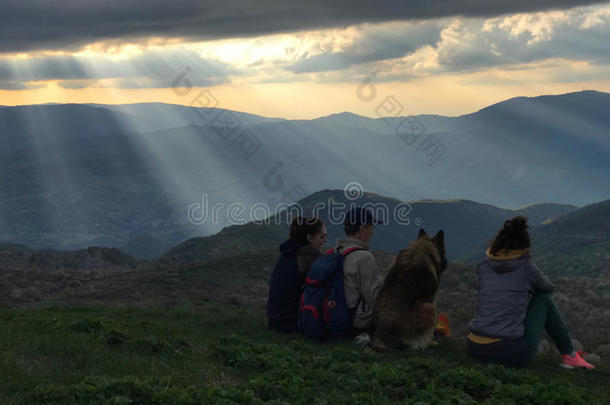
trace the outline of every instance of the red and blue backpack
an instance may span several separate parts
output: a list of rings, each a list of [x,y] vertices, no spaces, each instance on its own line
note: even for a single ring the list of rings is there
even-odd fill
[[[350,310],[345,299],[343,263],[345,257],[351,252],[364,249],[357,247],[351,247],[342,252],[335,252],[331,249],[321,256],[311,265],[306,278],[304,292],[301,298],[299,314],[299,328],[305,336],[313,338],[320,338],[345,336],[350,333],[354,315]]]

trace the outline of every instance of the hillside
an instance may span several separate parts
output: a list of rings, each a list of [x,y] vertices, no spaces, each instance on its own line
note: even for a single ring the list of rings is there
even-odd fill
[[[610,393],[605,383],[610,355],[610,326],[606,321],[610,297],[610,278],[579,279],[554,279],[559,290],[554,297],[573,334],[599,368],[591,373],[569,373],[557,367],[558,358],[546,341],[527,371],[479,364],[465,356],[464,339],[474,308],[474,268],[451,263],[443,278],[438,298],[439,308],[450,315],[454,337],[425,352],[398,351],[388,354],[372,353],[345,342],[323,344],[304,340],[301,336],[277,334],[266,329],[264,310],[268,280],[277,252],[265,251],[256,253],[182,266],[155,265],[101,274],[84,270],[0,273],[0,284],[15,283],[60,286],[60,290],[42,290],[38,297],[1,294],[4,300],[1,315],[6,327],[0,329],[0,338],[5,348],[1,371],[6,377],[0,383],[0,402],[5,403],[47,404],[52,403],[88,404],[93,403],[191,404],[274,403],[314,403],[332,399],[334,403],[455,403],[457,397],[463,404],[487,403],[554,404],[603,404]],[[391,256],[377,251],[378,265],[386,267]]]
[[[559,204],[538,204],[517,210],[509,210],[466,200],[427,200],[403,202],[396,199],[366,192],[357,200],[348,200],[343,190],[325,190],[315,193],[297,202],[305,215],[312,215],[315,205],[320,204],[323,209],[319,211],[319,218],[325,222],[328,236],[328,247],[332,247],[335,240],[345,236],[341,220],[331,219],[331,215],[344,215],[345,208],[332,211],[330,207],[368,206],[386,214],[388,224],[377,226],[371,242],[372,249],[396,252],[403,248],[415,238],[421,226],[430,232],[441,229],[445,230],[447,241],[447,254],[449,258],[460,257],[489,240],[506,220],[520,214],[532,217],[534,223],[542,218],[553,218],[561,212],[569,212],[573,207]],[[215,257],[227,257],[239,252],[252,252],[262,249],[273,249],[287,237],[288,229],[286,215],[275,215],[266,223],[253,222],[243,225],[235,225],[225,228],[215,235],[190,239],[165,252],[161,257],[162,261],[168,263],[181,263],[204,260]],[[403,218],[400,212],[401,206],[411,210]]]
[[[530,226],[530,234],[533,254],[537,265],[547,273],[555,275],[593,275],[605,269],[605,263],[610,255],[610,199],[601,202],[588,205],[547,221],[537,226]],[[472,264],[477,263],[484,259],[484,255],[488,242],[482,244],[461,256],[458,260]]]
[[[568,204],[546,203],[537,203],[533,204],[530,204],[516,209],[516,211],[528,218],[528,222],[532,225],[539,225],[546,221],[550,221],[558,217],[569,213],[579,208],[576,206]]]
[[[229,258],[237,254],[257,252],[263,250],[275,250],[280,243],[287,238],[289,228],[287,224],[263,224],[251,222],[247,224],[230,226],[211,236],[194,238],[189,239],[163,253],[158,259],[163,263],[181,263],[204,262],[210,259],[221,257]]]
[[[601,202],[589,205],[565,215],[532,230],[532,238],[537,254],[537,262],[541,265],[558,273],[567,274],[579,274],[590,275],[596,272],[610,256],[610,199]]]
[[[129,255],[136,259],[153,260],[172,247],[173,243],[158,239],[151,235],[146,233],[139,235],[123,244],[119,249]]]
[[[125,305],[163,308],[174,305],[207,302],[246,306],[254,308],[264,308],[267,297],[269,278],[278,256],[277,248],[250,253],[236,254],[230,257],[212,258],[203,263],[175,264],[144,263],[134,269],[116,268],[105,271],[70,269],[48,269],[26,272],[0,271],[0,287],[2,302],[4,306],[62,305],[75,306],[86,305],[90,306]],[[598,273],[587,278],[550,276],[556,287],[555,300],[572,330],[572,335],[591,352],[605,356],[610,356],[604,345],[610,344],[610,324],[603,321],[610,313],[610,273]],[[468,332],[467,326],[474,313],[476,301],[476,272],[474,266],[451,262],[441,281],[441,291],[438,296],[439,309],[449,313],[453,322],[453,334],[462,342]],[[378,266],[386,270],[391,258],[391,253],[374,251]],[[36,295],[30,294],[31,286],[39,291]]]
[[[537,228],[532,232],[539,237],[545,237],[549,238],[556,237],[561,240],[557,241],[563,249],[572,246],[577,246],[588,241],[607,241],[610,237],[609,228],[610,230],[610,199],[586,206],[555,219],[549,223]],[[554,239],[548,242],[555,242]]]
[[[0,245],[0,269],[4,272],[25,272],[41,270],[60,269],[77,269],[81,270],[119,268],[135,268],[139,262],[128,255],[115,248],[95,247],[91,247],[77,251],[34,250],[18,245]]]
[[[6,250],[10,249],[19,250],[29,250],[31,249],[27,246],[20,244],[15,243],[8,241],[0,241],[0,250]]]
[[[281,120],[221,109],[201,109],[157,103],[146,103],[120,106],[63,104],[0,108],[0,182],[3,188],[0,203],[0,240],[9,240],[35,248],[78,249],[93,245],[122,246],[143,234],[174,244],[191,237],[210,235],[231,224],[227,216],[229,202],[242,203],[245,208],[244,221],[252,220],[247,210],[258,202],[274,207],[281,202],[295,202],[320,189],[343,189],[347,183],[357,181],[369,192],[392,196],[403,202],[428,198],[445,200],[458,198],[503,207],[519,207],[537,200],[582,206],[610,196],[609,176],[610,128],[605,112],[610,108],[608,93],[582,92],[549,97],[511,99],[462,117],[418,116],[406,120],[417,120],[418,132],[397,137],[396,129],[406,117],[370,119],[345,112],[312,120]],[[201,202],[204,194],[210,205],[224,203],[217,221],[189,221],[189,207]],[[428,148],[434,139],[440,142],[435,150]],[[231,117],[232,126],[219,118]],[[246,148],[243,133],[247,136],[250,147]],[[152,257],[154,252],[141,252]]]
[[[557,357],[540,357],[526,370],[514,370],[475,363],[449,341],[424,352],[410,353],[405,351],[383,354],[366,352],[348,342],[322,343],[307,341],[297,335],[281,335],[267,330],[261,312],[247,307],[202,303],[194,306],[146,310],[134,308],[6,310],[1,314],[10,328],[1,328],[0,336],[7,350],[0,371],[7,377],[0,380],[0,399],[1,403],[54,404],[142,404],[153,405],[176,404],[359,404],[381,403],[386,404],[488,404],[605,405],[610,392],[605,381],[609,369],[601,367],[592,373],[568,373],[557,368]]]
[[[493,125],[502,124],[525,130],[532,125],[539,127],[550,127],[556,130],[559,129],[564,132],[570,132],[572,128],[578,126],[587,135],[591,136],[594,131],[606,128],[610,123],[610,119],[603,106],[610,101],[610,94],[591,90],[557,95],[546,95],[534,97],[517,97],[488,106],[475,113],[462,116],[463,120],[479,120],[482,124]],[[583,117],[580,122],[573,120],[574,116]]]
[[[241,228],[237,226],[225,231],[224,242],[233,241],[233,254],[226,257],[210,257],[186,264],[141,262],[136,266],[119,265],[128,259],[113,248],[103,263],[117,264],[99,268],[101,249],[72,252],[44,252],[5,247],[14,257],[42,257],[47,261],[36,267],[22,260],[22,270],[0,264],[0,316],[6,327],[0,329],[0,337],[5,349],[0,372],[7,377],[0,382],[1,403],[51,404],[130,403],[155,404],[178,403],[186,404],[277,403],[311,403],[331,399],[336,403],[454,403],[507,403],[514,400],[524,404],[602,404],[610,394],[605,379],[610,359],[610,272],[601,271],[588,277],[551,277],[556,289],[553,298],[565,318],[576,346],[590,352],[587,358],[599,367],[592,373],[568,373],[557,368],[558,357],[546,339],[528,370],[514,370],[476,363],[466,356],[464,342],[476,304],[476,273],[474,267],[451,262],[443,275],[437,300],[439,309],[449,314],[454,337],[425,352],[372,353],[345,342],[323,344],[307,341],[298,335],[280,335],[266,329],[264,313],[270,274],[278,254],[276,249],[259,249],[254,253],[238,252]],[[392,254],[374,251],[378,266],[387,268]],[[590,215],[604,213],[605,204],[582,208]],[[260,232],[263,225],[247,224],[245,228]],[[419,204],[460,203],[424,201]],[[364,195],[375,201],[384,197]],[[579,212],[567,214],[579,218]],[[250,240],[259,241],[263,234]]]

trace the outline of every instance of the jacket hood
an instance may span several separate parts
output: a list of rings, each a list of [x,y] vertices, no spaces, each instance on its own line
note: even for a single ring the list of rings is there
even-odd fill
[[[506,273],[514,270],[531,259],[531,254],[529,253],[530,249],[522,249],[518,250],[502,250],[493,255],[487,250],[487,263],[495,272],[502,273]]]
[[[292,239],[289,239],[279,245],[279,250],[281,255],[284,256],[290,255],[295,253],[297,250],[303,246],[308,245],[309,244],[305,241],[296,241]]]

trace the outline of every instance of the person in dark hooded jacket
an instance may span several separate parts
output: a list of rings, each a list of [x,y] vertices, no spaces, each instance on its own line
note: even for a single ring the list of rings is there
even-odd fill
[[[487,259],[478,265],[478,297],[475,318],[469,323],[470,331],[467,341],[468,348],[472,357],[485,362],[492,362],[510,366],[524,367],[536,352],[544,330],[547,332],[562,356],[560,366],[567,369],[582,368],[590,369],[595,367],[583,359],[580,353],[574,351],[568,330],[558,309],[552,301],[549,294],[554,290],[550,281],[532,261],[527,221],[525,217],[519,216],[505,222],[486,252]]]
[[[295,217],[291,223],[289,235],[289,239],[279,245],[280,256],[272,273],[270,280],[266,315],[268,319],[268,326],[279,331],[290,333],[298,331],[298,323],[299,305],[307,272],[312,263],[320,256],[322,247],[327,240],[325,224],[319,219],[308,217]]]

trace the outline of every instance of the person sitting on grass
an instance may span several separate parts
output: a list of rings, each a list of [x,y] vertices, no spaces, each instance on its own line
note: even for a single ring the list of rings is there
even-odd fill
[[[280,255],[270,279],[266,315],[268,319],[268,326],[279,331],[289,333],[298,332],[298,323],[299,305],[307,272],[312,263],[320,256],[322,247],[327,242],[327,231],[322,220],[310,217],[297,217],[292,220],[290,227],[289,238],[279,246]]]
[[[377,297],[383,285],[387,271],[378,268],[375,258],[371,252],[369,242],[374,234],[374,224],[385,224],[382,220],[375,218],[371,209],[360,207],[353,207],[345,214],[344,225],[345,237],[337,239],[334,250],[341,253],[355,247],[360,249],[346,256],[343,263],[345,298],[352,314],[352,335],[355,344],[368,344],[373,333],[373,311]]]
[[[561,354],[561,367],[568,369],[582,368],[591,370],[595,367],[583,359],[580,352],[575,351],[566,326],[560,312],[551,299],[550,294],[554,289],[550,281],[532,261],[527,221],[525,217],[519,216],[506,221],[486,251],[487,259],[478,265],[478,297],[475,318],[469,323],[470,333],[467,339],[468,350],[471,356],[480,361],[497,363],[507,366],[524,367],[532,358],[537,351],[543,330],[547,332]]]

